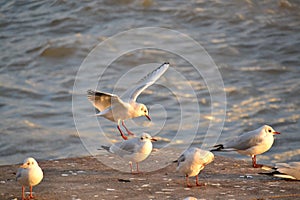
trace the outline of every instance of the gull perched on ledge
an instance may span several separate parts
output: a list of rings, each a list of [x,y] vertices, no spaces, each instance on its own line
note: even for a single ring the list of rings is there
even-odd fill
[[[186,179],[186,183],[188,187],[192,187],[189,182],[189,177],[197,176],[196,177],[196,186],[200,186],[201,185],[198,181],[198,176],[201,170],[203,170],[205,166],[212,162],[214,159],[214,154],[209,151],[203,150],[198,148],[192,147],[185,151],[178,159],[179,160],[173,161],[178,163],[177,170],[179,172],[185,175]]]
[[[281,134],[280,133],[275,131],[271,126],[265,125],[257,129],[243,134],[234,138],[226,143],[222,144],[220,144],[213,146],[217,149],[213,149],[210,151],[236,151],[241,154],[244,155],[248,155],[252,157],[252,166],[255,168],[259,168],[263,166],[264,165],[258,164],[256,162],[256,155],[262,154],[263,153],[267,151],[272,147],[274,140],[274,139],[273,135],[277,134]]]
[[[133,173],[132,161],[136,163],[136,170],[139,174],[139,170],[138,163],[144,160],[149,156],[152,151],[153,147],[152,142],[156,141],[156,139],[151,137],[148,133],[143,133],[141,137],[137,137],[131,138],[131,139],[116,143],[110,146],[100,146],[104,149],[111,153],[115,154],[119,156],[125,160],[129,161],[130,165],[131,173]]]
[[[16,180],[22,185],[22,200],[25,200],[25,186],[29,186],[30,190],[30,194],[29,197],[30,199],[34,198],[32,194],[32,187],[40,183],[43,178],[43,172],[41,168],[39,166],[37,162],[34,158],[30,157],[26,159],[25,158],[23,165],[21,165],[17,172],[16,176]]]

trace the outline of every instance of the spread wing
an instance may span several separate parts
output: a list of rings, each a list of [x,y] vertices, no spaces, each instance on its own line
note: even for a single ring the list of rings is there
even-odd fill
[[[102,111],[110,107],[115,102],[121,102],[121,101],[118,96],[113,94],[101,92],[99,91],[88,90],[87,93],[88,100],[91,101],[91,102],[96,109],[101,112]]]
[[[142,92],[148,87],[155,83],[165,72],[168,68],[169,67],[169,63],[165,62],[167,63],[164,63],[159,67],[144,77],[144,78],[137,82],[136,86],[135,87],[131,89],[126,91],[124,95],[122,97],[127,100],[130,101],[130,100],[135,101],[140,94]]]

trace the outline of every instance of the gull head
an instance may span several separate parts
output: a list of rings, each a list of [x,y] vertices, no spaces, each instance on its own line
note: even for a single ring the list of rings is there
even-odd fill
[[[158,140],[154,139],[156,138],[152,138],[152,136],[147,133],[143,133],[141,137],[140,136],[140,140],[144,142],[149,141],[153,142]]]
[[[265,125],[262,127],[262,129],[265,133],[275,135],[276,134],[280,134],[280,133],[274,130],[271,126]]]
[[[33,167],[38,166],[37,162],[34,158],[30,157],[28,158],[26,158],[23,163],[24,164],[20,166],[20,168],[24,168],[24,169]]]
[[[143,104],[139,104],[138,109],[137,113],[138,111],[138,116],[145,116],[150,122],[151,120],[151,118],[149,116],[148,110],[146,106]]]

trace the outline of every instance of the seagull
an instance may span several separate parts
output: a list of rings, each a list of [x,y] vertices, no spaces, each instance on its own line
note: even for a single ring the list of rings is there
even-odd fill
[[[273,135],[277,134],[281,134],[280,133],[275,131],[271,126],[265,125],[257,129],[243,134],[234,138],[226,143],[222,144],[220,144],[213,146],[217,149],[213,149],[210,151],[236,151],[241,154],[244,155],[248,155],[252,157],[252,166],[255,168],[260,168],[264,165],[258,164],[256,162],[256,155],[257,155],[261,154],[267,151],[272,147],[274,140],[274,139]]]
[[[267,170],[271,170],[273,169],[275,171],[268,173],[260,173],[258,174],[263,174],[272,176],[286,179],[299,180],[300,180],[300,162],[291,162],[287,163],[277,163],[275,166],[275,167],[267,169]]]
[[[32,187],[40,183],[43,178],[43,172],[41,168],[39,166],[37,162],[34,158],[30,157],[25,159],[23,165],[21,165],[17,172],[16,176],[16,180],[22,185],[22,200],[25,200],[25,186],[29,186],[30,190],[30,194],[29,197],[30,199],[34,198],[32,194]]]
[[[196,177],[196,185],[198,186],[202,185],[198,183],[198,176],[201,170],[203,170],[205,166],[212,162],[214,159],[214,155],[212,152],[193,147],[188,149],[177,159],[179,160],[173,161],[178,163],[177,169],[176,170],[181,173],[185,175],[186,179],[186,183],[187,187],[192,187],[190,183],[189,182],[189,177],[197,176]]]
[[[151,142],[157,141],[156,139],[151,137],[152,136],[147,133],[143,133],[141,137],[136,137],[116,143],[110,146],[100,146],[104,149],[111,153],[115,154],[119,156],[125,160],[129,161],[131,172],[132,174],[133,172],[132,162],[136,162],[136,169],[139,174],[139,170],[138,163],[144,160],[149,156],[152,151],[153,146]]]
[[[98,113],[97,112],[96,116],[101,116],[107,119],[118,123],[117,127],[123,139],[126,140],[128,139],[123,133],[120,127],[121,123],[129,135],[135,135],[129,131],[125,125],[124,120],[144,116],[150,121],[152,120],[149,116],[147,107],[141,103],[137,103],[136,100],[141,93],[148,87],[150,86],[162,76],[169,67],[169,63],[165,62],[159,67],[144,77],[144,78],[137,82],[136,86],[132,89],[126,91],[122,98],[122,99],[118,96],[114,94],[107,93],[99,91],[88,90],[87,93],[88,100],[92,103]]]

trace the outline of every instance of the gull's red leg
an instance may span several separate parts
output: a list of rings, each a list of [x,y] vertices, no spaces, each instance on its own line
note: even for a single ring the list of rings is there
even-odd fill
[[[189,182],[189,178],[187,174],[186,176],[186,183],[187,187],[192,187],[192,186]]]
[[[139,174],[140,173],[139,169],[139,165],[136,161],[136,171],[134,171],[133,167],[132,162],[130,162],[131,172],[133,174]]]
[[[139,171],[139,166],[137,161],[136,165],[137,173],[141,173]]]
[[[258,164],[256,162],[256,155],[252,155],[252,164],[254,168],[260,168],[264,165]]]
[[[122,124],[123,126],[126,130],[129,136],[130,135],[135,135],[130,131],[129,130],[125,125],[124,120],[122,120]]]
[[[117,127],[123,139],[126,140],[128,139],[127,136],[124,135],[119,125]]]
[[[30,193],[29,198],[32,199],[35,197],[32,195],[32,186],[30,186]]]
[[[199,184],[198,179],[198,175],[196,175],[196,186],[200,186],[202,184]]]
[[[27,199],[25,197],[25,188],[26,187],[22,186],[22,200],[23,200]]]
[[[196,186],[205,186],[205,184],[203,183],[199,183],[198,178],[199,174],[197,175],[196,176]]]
[[[129,165],[130,165],[131,173],[133,173],[133,169],[132,162],[130,162]]]

